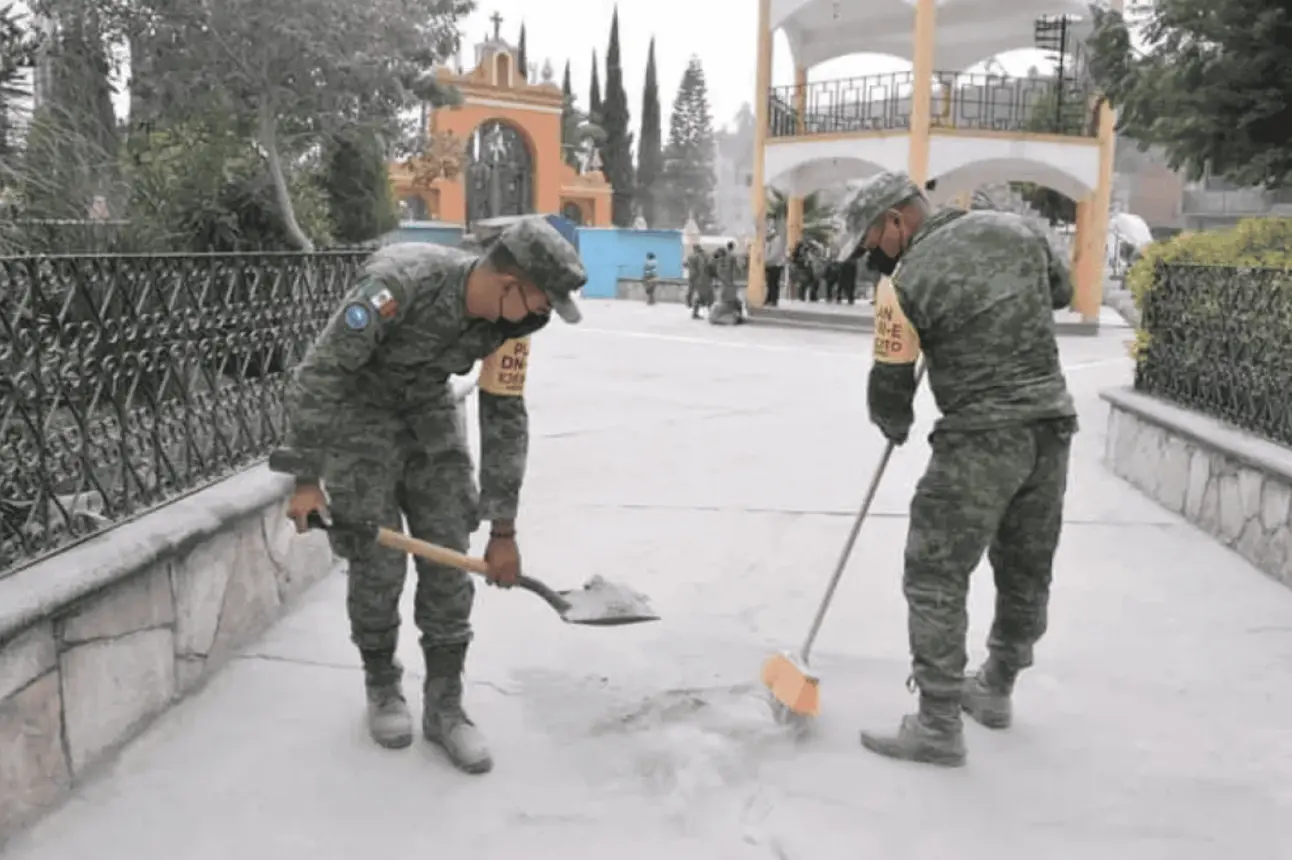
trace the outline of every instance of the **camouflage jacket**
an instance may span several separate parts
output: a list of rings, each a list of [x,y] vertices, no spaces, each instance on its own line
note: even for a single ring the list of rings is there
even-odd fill
[[[950,431],[977,430],[1076,415],[1063,373],[1054,326],[1054,311],[1070,304],[1072,291],[1065,263],[1056,257],[1046,239],[1023,218],[1007,213],[948,209],[929,217],[917,232],[891,279],[883,282],[877,295],[875,357],[867,390],[871,419],[891,438],[904,440],[912,423],[916,360],[922,351],[926,359],[931,390],[942,416],[937,429]]]
[[[739,265],[733,253],[727,252],[720,257],[717,262],[717,272],[720,283],[725,286],[730,286],[734,284],[738,276]]]
[[[448,377],[469,373],[476,361],[505,354],[521,368],[510,386],[486,386],[483,370],[478,410],[481,437],[480,514],[486,520],[515,518],[527,460],[528,416],[522,387],[528,340],[507,342],[493,323],[466,315],[465,284],[478,258],[454,249],[419,242],[383,247],[368,260],[361,277],[294,372],[287,401],[289,445],[308,456],[317,469],[313,477],[326,475],[329,457],[338,453],[380,459],[397,446],[392,434],[417,434],[419,425],[445,427],[448,422],[423,420],[431,412],[457,409]]]
[[[693,252],[688,258],[687,262],[688,270],[688,280],[691,287],[703,289],[711,285],[710,261],[707,255],[702,252]]]

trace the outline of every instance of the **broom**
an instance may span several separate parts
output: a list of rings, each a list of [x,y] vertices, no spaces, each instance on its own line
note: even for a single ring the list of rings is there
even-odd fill
[[[889,441],[876,468],[861,506],[855,518],[829,583],[803,645],[797,655],[781,653],[768,658],[762,666],[761,680],[771,693],[773,710],[776,720],[781,723],[817,717],[820,711],[819,678],[810,672],[809,665],[810,653],[848,562],[863,524],[868,515],[879,486],[896,446],[895,442]],[[924,375],[925,366],[922,361],[916,372],[916,387]]]

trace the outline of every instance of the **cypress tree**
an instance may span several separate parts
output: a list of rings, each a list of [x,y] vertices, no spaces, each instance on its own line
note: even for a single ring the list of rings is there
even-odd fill
[[[612,220],[617,227],[629,227],[633,218],[634,172],[632,154],[633,135],[629,130],[630,118],[627,95],[624,88],[619,37],[619,19],[617,5],[613,14],[606,64],[606,88],[602,126],[606,135],[602,150],[605,174],[613,189]]]
[[[562,157],[565,163],[572,166],[577,165],[578,129],[581,119],[576,108],[576,100],[572,89],[570,64],[568,59],[565,64],[562,87],[563,98],[561,134],[562,152]]]
[[[602,100],[596,51],[593,49],[592,56],[591,77],[589,103],[589,117],[595,123],[600,123],[603,105]]]
[[[528,80],[527,39],[525,26],[523,22],[520,31],[518,46],[518,57],[519,69],[522,79]]]
[[[652,36],[649,47],[647,67],[642,102],[641,137],[638,148],[637,193],[642,214],[649,226],[655,227],[660,214],[658,185],[663,171],[663,162],[661,118],[655,52],[655,40]]]

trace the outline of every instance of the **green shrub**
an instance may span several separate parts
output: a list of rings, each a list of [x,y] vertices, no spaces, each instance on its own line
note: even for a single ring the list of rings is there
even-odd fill
[[[1233,267],[1250,267],[1292,269],[1292,218],[1255,218],[1241,221],[1232,229],[1201,232],[1186,232],[1148,246],[1128,272],[1126,281],[1142,319],[1146,299],[1155,282],[1157,264],[1188,264]],[[1149,333],[1141,327],[1137,332],[1133,352],[1138,358],[1146,345]],[[1205,314],[1208,309],[1200,304],[1198,311]]]

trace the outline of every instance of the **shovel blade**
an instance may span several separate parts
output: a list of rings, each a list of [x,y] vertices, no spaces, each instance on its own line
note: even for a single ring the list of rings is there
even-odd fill
[[[561,612],[562,618],[568,623],[595,626],[617,626],[656,621],[660,617],[653,610],[647,597],[625,586],[609,582],[595,575],[582,589],[559,592],[560,597],[567,605]]]

